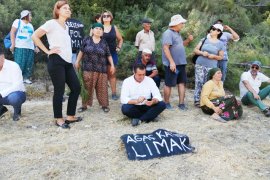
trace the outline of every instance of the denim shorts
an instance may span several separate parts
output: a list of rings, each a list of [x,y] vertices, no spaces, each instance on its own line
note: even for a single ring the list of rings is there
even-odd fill
[[[171,71],[169,66],[164,66],[165,70],[165,85],[169,87],[173,87],[177,85],[175,84],[186,83],[187,81],[187,77],[185,67],[187,65],[177,65],[176,68],[177,69],[176,72],[173,72]]]

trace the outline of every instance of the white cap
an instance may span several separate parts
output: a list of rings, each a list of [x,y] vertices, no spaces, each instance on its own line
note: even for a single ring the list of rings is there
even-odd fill
[[[142,53],[148,54],[152,54],[152,51],[150,49],[144,48],[146,49],[143,49]]]
[[[223,28],[222,24],[214,24],[213,27],[216,27],[214,28],[221,30],[219,31],[223,32]]]
[[[21,17],[20,19],[24,18],[25,17],[30,14],[30,11],[26,10],[24,10],[20,13]]]
[[[178,14],[171,17],[171,23],[170,21],[169,26],[175,26],[181,23],[185,23],[187,20],[183,18],[180,14]]]

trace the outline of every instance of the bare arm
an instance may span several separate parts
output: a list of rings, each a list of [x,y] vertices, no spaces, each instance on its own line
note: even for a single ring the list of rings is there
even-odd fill
[[[123,39],[121,34],[117,27],[115,25],[116,36],[118,43],[117,47],[119,48],[118,52],[121,48],[123,43]]]
[[[33,32],[32,39],[37,47],[38,47],[44,52],[49,55],[52,54],[57,53],[55,54],[60,53],[60,51],[58,47],[52,48],[51,50],[47,49],[43,43],[42,44],[41,37],[44,36],[46,33],[46,31],[42,29],[38,28],[34,33]]]
[[[255,99],[260,99],[260,97],[252,87],[248,81],[246,80],[244,80],[242,81],[244,85],[247,89],[248,91],[252,93]]]
[[[77,56],[77,58],[75,64],[75,68],[78,70],[80,67],[80,63],[83,56],[83,52],[81,51],[80,50]]]
[[[218,53],[218,55],[210,54],[208,56],[209,59],[218,60],[222,60],[224,56],[224,51],[222,50],[221,49]]]
[[[171,71],[174,72],[176,71],[176,66],[174,61],[171,55],[170,51],[169,47],[170,49],[170,45],[166,44],[164,46],[163,44],[163,49],[166,57],[169,61]]]
[[[238,41],[240,38],[238,34],[230,27],[226,25],[224,25],[224,29],[229,31],[232,35],[232,39],[235,41]]]
[[[15,43],[16,33],[17,29],[18,28],[12,27],[10,32],[10,36],[11,42],[12,43],[10,49],[11,53],[12,52],[14,51]]]
[[[147,77],[151,77],[152,78],[156,76],[157,74],[158,76],[158,70],[153,70],[152,73]]]
[[[191,41],[193,41],[193,36],[189,34],[187,39],[184,41],[183,42],[184,46],[188,46]]]

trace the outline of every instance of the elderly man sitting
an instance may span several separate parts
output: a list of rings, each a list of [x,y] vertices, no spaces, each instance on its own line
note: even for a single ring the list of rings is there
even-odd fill
[[[125,79],[122,86],[121,93],[122,113],[128,117],[132,118],[132,126],[136,126],[140,124],[140,121],[148,122],[154,120],[166,107],[165,103],[162,100],[160,92],[152,78],[145,76],[146,72],[144,64],[138,64],[134,66],[134,75],[131,76]]]
[[[14,121],[18,121],[20,119],[21,111],[21,107],[24,102],[25,102],[26,98],[25,91],[25,86],[24,88],[22,73],[18,64],[12,61],[8,60],[5,59],[4,53],[2,49],[0,47],[0,117],[2,117],[4,113],[8,111],[8,109],[3,105],[9,105],[13,106],[14,110],[13,119]]]
[[[135,63],[135,65],[138,64],[143,64],[146,68],[146,76],[151,77],[155,82],[158,88],[159,88],[160,84],[160,78],[158,74],[158,70],[156,64],[156,62],[155,61],[151,59],[152,51],[149,49],[143,49],[142,53],[141,58],[138,58]]]
[[[250,70],[246,72],[242,73],[240,83],[239,82],[240,94],[241,100],[244,105],[248,105],[252,104],[256,106],[263,112],[266,117],[270,117],[270,109],[261,101],[264,99],[270,94],[270,85],[269,85],[264,88],[260,90],[260,85],[261,87],[262,82],[266,82],[270,83],[270,78],[260,72],[261,66],[261,62],[259,61],[254,61],[251,66]]]

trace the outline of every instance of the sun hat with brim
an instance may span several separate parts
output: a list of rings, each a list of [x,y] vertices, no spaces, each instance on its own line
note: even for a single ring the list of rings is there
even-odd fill
[[[146,48],[144,49],[143,49],[142,53],[148,54],[152,54],[152,51],[150,49]]]
[[[99,27],[103,29],[104,31],[104,28],[103,24],[99,23],[94,23],[91,28],[93,29],[97,27]]]
[[[208,75],[208,80],[211,80],[217,71],[221,71],[221,69],[219,68],[211,68],[213,69],[209,70]]]
[[[183,23],[187,22],[187,20],[183,18],[180,14],[176,14],[178,15],[175,15],[171,17],[171,22],[170,20],[169,26],[175,26],[181,23]]]
[[[262,65],[260,61],[256,60],[254,61],[253,61],[251,65],[258,65],[256,66],[261,67],[261,65]]]
[[[30,13],[31,12],[27,10],[23,10],[20,14],[21,17],[19,18],[21,19],[29,15]]]
[[[214,24],[213,27],[216,27],[214,28],[221,30],[219,31],[223,32],[223,26],[220,24]]]

